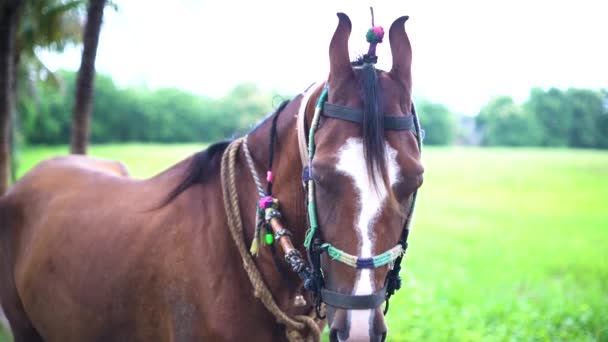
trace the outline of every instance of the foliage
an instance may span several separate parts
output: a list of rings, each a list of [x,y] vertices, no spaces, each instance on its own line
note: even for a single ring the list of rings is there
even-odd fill
[[[482,144],[492,146],[496,145],[509,146],[540,146],[590,148],[608,148],[608,93],[604,90],[597,91],[586,89],[569,89],[565,91],[553,88],[546,91],[536,88],[531,91],[529,99],[521,106],[514,103],[510,97],[498,97],[493,99],[481,109],[476,121],[483,134]]]
[[[424,150],[425,182],[421,189],[408,251],[403,264],[404,287],[392,299],[388,318],[389,341],[608,341],[608,249],[604,248],[608,237],[605,200],[608,196],[608,154],[600,151],[574,151],[551,149],[507,149],[441,148],[431,147]],[[118,159],[125,162],[135,177],[150,177],[190,154],[202,149],[202,145],[130,145],[91,146],[91,155]],[[67,154],[68,147],[28,147],[24,152],[22,173],[43,158],[58,154]]]
[[[521,107],[516,105],[510,97],[499,97],[494,99],[482,108],[476,119],[477,123],[482,129],[482,145],[495,146],[533,146],[538,145],[541,133],[539,126],[533,117],[527,116]]]
[[[268,113],[278,104],[273,93],[260,91],[255,84],[247,83],[238,85],[224,97],[215,99],[199,96],[172,88],[153,90],[143,87],[118,87],[110,77],[102,74],[96,77],[94,92],[95,99],[92,124],[91,140],[96,143],[121,142],[176,142],[215,141],[246,132],[255,123]],[[75,81],[75,74],[71,72],[59,72],[63,84],[59,89],[46,84],[38,84],[38,101],[26,101],[22,107],[22,126],[27,142],[35,144],[64,144],[68,142],[71,126],[71,113]],[[451,144],[456,131],[455,117],[445,106],[422,100],[418,105],[422,125],[426,131],[425,144]]]
[[[143,142],[175,142],[214,141],[227,138],[236,133],[244,133],[249,127],[272,109],[272,94],[262,92],[254,84],[243,84],[236,87],[227,95],[219,99],[214,99],[198,96],[172,88],[153,90],[143,87],[119,88],[109,76],[97,75],[94,91],[95,99],[92,124],[91,140],[96,143],[136,141]],[[75,74],[71,72],[61,72],[63,83],[62,89],[41,85],[38,104],[30,103],[30,107],[24,107],[23,132],[28,142],[35,144],[68,144],[71,126],[71,112],[73,97],[65,94],[74,94]]]
[[[17,36],[17,44],[19,52],[31,55],[36,55],[36,49],[45,49],[57,51],[63,51],[66,46],[77,43],[81,40],[82,25],[80,17],[81,11],[86,3],[86,1],[64,1],[56,0],[48,1],[26,0],[21,19]]]
[[[425,100],[420,100],[416,102],[416,109],[420,119],[420,123],[425,132],[424,143],[430,145],[447,145],[452,144],[456,134],[457,128],[456,116],[448,110],[448,108],[441,104],[435,103]]]
[[[539,122],[542,130],[540,145],[545,146],[568,146],[568,132],[572,118],[564,107],[568,105],[568,101],[565,97],[563,92],[558,89],[552,88],[545,92],[542,89],[536,88],[531,91],[529,100],[524,105],[527,113],[531,113]]]
[[[17,51],[19,64],[17,78],[19,85],[18,96],[23,98],[26,94],[33,96],[35,92],[36,80],[43,80],[56,85],[58,81],[37,55],[43,50],[61,52],[68,46],[78,44],[82,35],[82,22],[81,17],[86,1],[82,0],[48,0],[44,1],[30,0],[25,0],[16,38]]]
[[[4,324],[0,323],[0,342],[6,342],[13,341],[8,325],[5,326]]]
[[[143,86],[118,87],[108,75],[96,76],[91,140],[96,143],[125,142],[178,142],[215,141],[244,133],[257,121],[278,104],[273,93],[261,91],[252,83],[240,84],[222,98],[207,98],[172,88],[152,90]],[[421,99],[417,101],[417,110],[425,135],[424,143],[428,145],[450,145],[456,141],[474,143],[478,141],[485,146],[536,146],[592,148],[608,148],[608,92],[604,90],[573,89],[561,90],[552,88],[546,91],[536,88],[531,91],[529,99],[521,105],[514,102],[512,98],[503,96],[493,99],[481,109],[479,115],[474,118],[476,129],[468,125],[469,120],[459,118],[443,105]],[[20,107],[23,133],[28,143],[41,144],[64,144],[68,142],[71,128],[71,113],[74,90],[75,76],[74,72],[58,72],[62,81],[59,89],[43,82],[37,85],[37,101],[32,97],[24,99]]]
[[[599,92],[582,89],[568,89],[565,94],[569,102],[568,110],[572,120],[568,134],[568,146],[575,147],[598,147],[605,144],[608,139],[608,133],[607,126],[601,124],[606,121],[606,116],[608,116],[608,108],[604,108],[605,104]]]

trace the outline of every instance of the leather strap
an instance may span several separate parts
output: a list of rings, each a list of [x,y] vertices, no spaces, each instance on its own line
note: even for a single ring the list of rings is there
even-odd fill
[[[369,295],[352,295],[344,294],[332,291],[325,288],[321,289],[322,301],[333,307],[352,310],[373,309],[379,308],[386,299],[386,286],[380,290]]]
[[[306,133],[306,111],[311,97],[325,82],[316,82],[307,89],[301,100],[297,120],[297,126],[298,145],[301,161],[304,168],[308,165],[309,161],[307,140]],[[325,102],[323,106],[322,115],[329,117],[362,124],[363,120],[363,112],[358,109],[329,103]],[[410,113],[404,116],[400,115],[384,115],[384,128],[391,130],[411,130],[418,136],[414,119],[414,115]],[[412,111],[414,108],[412,103]]]
[[[363,123],[363,112],[360,110],[354,108],[333,104],[326,102],[323,106],[322,114],[328,117],[340,119],[351,122],[356,123]]]
[[[361,124],[363,123],[363,113],[361,110],[349,107],[328,103],[326,102],[323,106],[323,115],[329,117],[348,121]],[[391,130],[415,130],[413,115],[409,114],[404,116],[392,115],[384,115],[384,128]]]
[[[311,97],[315,92],[318,88],[324,84],[324,82],[316,82],[309,87],[305,93],[304,93],[300,103],[300,107],[298,113],[296,129],[297,129],[298,144],[302,166],[305,167],[308,165],[309,161],[307,141],[306,132],[306,109]]]

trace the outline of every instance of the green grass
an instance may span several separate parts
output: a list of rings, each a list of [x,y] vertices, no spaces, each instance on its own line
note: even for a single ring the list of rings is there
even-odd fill
[[[12,341],[11,334],[9,330],[8,326],[6,326],[1,323],[0,324],[0,341]]]
[[[424,150],[425,183],[421,189],[408,253],[403,265],[404,288],[392,299],[389,315],[389,341],[608,341],[608,152],[577,150],[429,148]],[[153,175],[191,153],[201,149],[203,145],[118,145],[93,147],[91,155],[118,159],[126,163],[134,176],[143,177]],[[67,152],[67,148],[33,147],[23,151],[21,173],[45,157]]]

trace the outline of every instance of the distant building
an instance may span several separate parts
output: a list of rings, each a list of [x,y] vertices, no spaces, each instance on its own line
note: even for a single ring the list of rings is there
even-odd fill
[[[455,142],[456,145],[471,145],[475,146],[480,145],[482,137],[482,133],[476,125],[476,117],[474,116],[460,115],[458,118],[458,131],[457,136]]]

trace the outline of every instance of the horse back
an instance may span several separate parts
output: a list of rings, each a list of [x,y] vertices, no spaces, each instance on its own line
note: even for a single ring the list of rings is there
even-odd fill
[[[169,191],[178,181],[187,161],[178,164],[158,176],[148,180],[137,180],[126,177],[126,169],[121,163],[77,156],[52,158],[41,163],[24,176],[0,201],[0,236],[1,256],[0,295],[5,306],[16,306],[14,310],[7,309],[7,318],[17,321],[22,316],[33,323],[42,336],[51,340],[96,340],[108,333],[111,340],[138,340],[163,339],[157,330],[173,323],[172,313],[175,309],[157,301],[171,296],[179,304],[183,319],[193,319],[197,311],[183,302],[185,287],[189,284],[170,286],[175,279],[187,279],[187,270],[183,267],[184,251],[191,251],[188,231],[200,227],[199,211],[188,207],[193,202],[177,200],[166,206],[160,206]],[[72,329],[55,329],[66,326],[66,322],[82,322],[72,325]],[[144,322],[137,317],[146,317]]]

